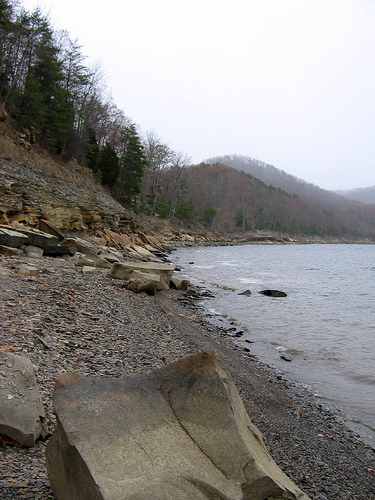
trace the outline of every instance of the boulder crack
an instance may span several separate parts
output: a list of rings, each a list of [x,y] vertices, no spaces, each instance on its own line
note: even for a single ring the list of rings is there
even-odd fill
[[[218,472],[219,471],[227,480],[228,478],[224,472],[215,464],[211,458],[202,448],[196,441],[189,431],[183,424],[178,417],[177,413],[176,413],[170,400],[170,392],[172,391],[168,391],[167,396],[163,395],[167,401],[176,420],[182,429],[195,445],[199,450],[210,462],[215,468]]]

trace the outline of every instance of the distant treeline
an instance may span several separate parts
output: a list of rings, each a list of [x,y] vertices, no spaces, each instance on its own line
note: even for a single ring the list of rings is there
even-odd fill
[[[375,207],[341,201],[343,197],[331,193],[335,201],[326,199],[324,190],[306,191],[306,184],[271,166],[247,157],[231,156],[213,159],[197,166],[189,166],[190,159],[186,154],[174,151],[154,132],[140,132],[135,123],[116,106],[104,83],[104,76],[98,66],[88,66],[77,40],[72,40],[67,32],[54,30],[49,20],[39,8],[30,12],[19,6],[18,0],[0,0],[0,101],[20,129],[26,129],[36,141],[63,157],[67,161],[73,157],[92,170],[98,182],[107,185],[117,199],[137,210],[161,217],[176,217],[189,221],[198,221],[217,231],[233,231],[255,229],[265,229],[308,234],[361,236],[375,234]],[[296,183],[293,189],[289,178],[295,179]],[[246,170],[250,163],[256,171]]]

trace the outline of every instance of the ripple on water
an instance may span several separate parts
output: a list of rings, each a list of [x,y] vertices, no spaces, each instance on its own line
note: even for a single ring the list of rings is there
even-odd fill
[[[292,363],[288,363],[288,373],[297,380],[308,382],[309,377],[319,393],[349,410],[351,406],[359,419],[366,425],[375,421],[374,379],[375,375],[375,344],[374,340],[375,316],[373,298],[375,294],[374,265],[374,247],[370,245],[323,245],[285,246],[250,245],[235,247],[214,247],[207,249],[186,248],[177,250],[175,254],[183,265],[184,272],[203,283],[216,283],[215,298],[210,300],[210,307],[215,306],[217,317],[233,316],[248,329],[263,360],[270,365],[280,363],[280,356],[274,345],[282,346],[297,353]],[[279,289],[288,293],[288,300],[268,299],[256,293],[263,289]],[[226,287],[241,291],[241,286],[249,289],[253,294],[245,297],[222,289]]]

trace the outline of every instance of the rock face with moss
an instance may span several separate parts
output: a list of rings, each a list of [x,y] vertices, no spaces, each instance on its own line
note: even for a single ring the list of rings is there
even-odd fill
[[[290,481],[277,466],[265,448],[259,431],[250,421],[233,381],[220,357],[212,352],[203,352],[188,356],[151,374],[125,378],[87,378],[67,372],[57,380],[54,396],[54,403],[58,421],[57,430],[47,446],[47,467],[52,487],[57,500],[123,500],[208,499],[237,500],[241,499],[258,500],[269,498],[276,500],[307,500],[307,496]]]

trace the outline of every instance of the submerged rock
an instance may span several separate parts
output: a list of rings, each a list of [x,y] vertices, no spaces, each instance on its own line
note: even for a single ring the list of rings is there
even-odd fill
[[[282,291],[276,290],[267,289],[267,290],[260,291],[259,293],[267,296],[276,297],[286,297],[287,295],[286,293]]]

